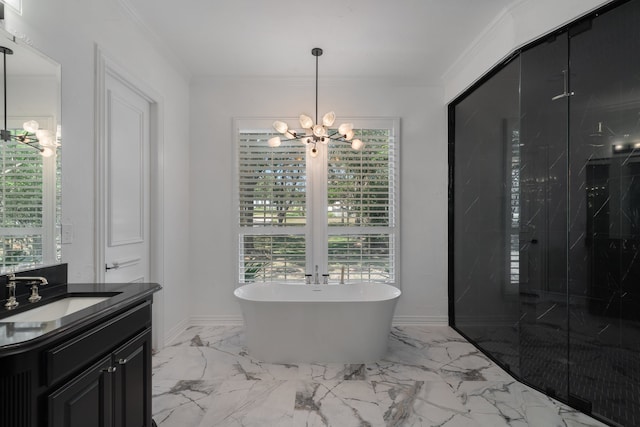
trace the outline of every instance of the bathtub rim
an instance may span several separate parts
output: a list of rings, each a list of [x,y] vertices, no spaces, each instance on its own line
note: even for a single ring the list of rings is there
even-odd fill
[[[332,303],[381,302],[385,301],[396,300],[402,295],[402,291],[397,287],[393,285],[385,283],[367,282],[359,282],[344,284],[330,284],[312,285],[293,283],[269,282],[254,282],[252,283],[242,284],[234,289],[234,296],[239,300],[251,302],[278,303]],[[325,299],[313,293],[326,289],[331,291],[347,287],[362,288],[369,286],[374,286],[382,289],[376,289],[375,298],[365,298]],[[251,289],[264,286],[283,290],[288,287],[295,287],[306,295],[312,296],[311,298],[285,299],[252,297],[247,294]]]

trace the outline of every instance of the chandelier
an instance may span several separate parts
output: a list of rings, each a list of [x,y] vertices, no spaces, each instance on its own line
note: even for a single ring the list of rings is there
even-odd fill
[[[3,98],[4,104],[4,128],[0,130],[0,140],[7,141],[16,141],[39,151],[40,155],[44,157],[52,157],[55,153],[56,147],[60,146],[55,135],[49,130],[39,128],[38,122],[34,120],[30,120],[24,123],[22,133],[13,134],[7,128],[7,79],[6,56],[14,53],[9,47],[0,46],[0,51],[3,55],[3,80],[4,94]]]
[[[331,141],[349,143],[354,150],[361,150],[364,144],[360,139],[354,139],[353,123],[344,123],[338,126],[337,130],[331,128],[335,121],[335,113],[332,111],[325,114],[322,118],[322,123],[318,122],[318,57],[323,54],[322,48],[313,48],[311,52],[316,58],[316,69],[315,86],[316,92],[315,117],[315,121],[307,115],[301,114],[299,118],[300,127],[306,132],[300,133],[293,130],[283,121],[274,121],[273,126],[276,131],[284,135],[285,139],[281,139],[279,136],[273,137],[268,140],[269,147],[279,147],[283,141],[291,141],[296,140],[301,142],[310,147],[309,151],[312,157],[318,156],[318,144],[327,144]]]

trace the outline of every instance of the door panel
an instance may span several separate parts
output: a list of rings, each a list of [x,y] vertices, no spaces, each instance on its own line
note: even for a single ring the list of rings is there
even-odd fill
[[[111,367],[111,357],[106,357],[83,373],[76,379],[53,394],[49,398],[49,426],[54,427],[84,427],[88,426],[105,427],[113,427],[112,410],[112,375],[109,371]]]
[[[106,138],[105,179],[106,185],[105,222],[106,244],[105,253],[106,269],[105,280],[109,282],[122,282],[145,281],[149,278],[149,123],[150,106],[148,101],[129,86],[110,74],[106,79]]]

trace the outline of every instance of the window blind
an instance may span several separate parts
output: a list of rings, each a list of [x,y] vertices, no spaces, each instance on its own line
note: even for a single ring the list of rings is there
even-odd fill
[[[43,240],[43,212],[44,208],[43,187],[43,158],[38,151],[19,143],[12,141],[7,141],[0,145],[2,152],[2,167],[0,175],[0,191],[2,196],[0,202],[0,267],[7,267],[38,264],[42,262]]]
[[[240,132],[239,161],[239,218],[241,227],[263,227],[268,226],[289,227],[304,226],[307,222],[306,199],[306,183],[305,148],[298,142],[284,142],[279,148],[270,148],[267,144],[267,139],[274,135],[263,132]]]
[[[362,150],[354,152],[348,144],[335,144],[330,146],[328,164],[327,217],[329,233],[328,240],[328,262],[330,274],[340,274],[344,266],[347,280],[395,282],[396,231],[397,181],[397,165],[395,141],[393,137],[393,129],[386,129],[356,129],[356,137],[360,138],[365,144]]]
[[[393,226],[395,221],[395,156],[389,129],[361,129],[356,131],[356,137],[366,143],[361,151],[352,150],[349,144],[331,144],[329,153],[328,176],[328,223],[329,227],[352,226],[364,227],[371,226]]]
[[[239,132],[238,170],[239,224],[241,230],[239,245],[240,249],[239,276],[242,283],[261,281],[303,281],[306,267],[306,235],[307,213],[306,200],[307,194],[305,148],[298,142],[284,142],[280,147],[272,148],[267,145],[268,139],[273,136],[269,130],[251,130]],[[282,233],[283,228],[291,232]]]
[[[359,281],[395,282],[398,232],[398,152],[394,134],[398,122],[394,120],[374,120],[379,125],[354,129],[355,136],[365,143],[363,150],[354,151],[349,144],[339,143],[320,144],[321,155],[316,158],[307,158],[306,146],[296,141],[284,141],[280,147],[270,148],[267,142],[275,133],[262,127],[268,120],[249,120],[238,121],[237,176],[236,184],[238,217],[239,283],[286,281],[303,283],[305,273],[311,273],[317,264],[321,272],[329,273],[332,280],[337,280],[344,266],[346,280]]]

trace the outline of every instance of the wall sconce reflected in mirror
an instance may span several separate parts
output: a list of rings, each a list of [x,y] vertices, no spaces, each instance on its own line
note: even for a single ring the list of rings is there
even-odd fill
[[[29,120],[23,124],[23,132],[19,131],[13,133],[7,129],[7,79],[6,56],[14,54],[11,49],[0,45],[0,51],[3,55],[3,82],[4,90],[3,94],[4,110],[4,127],[0,131],[0,139],[4,141],[16,141],[39,151],[43,157],[50,157],[54,155],[56,148],[60,145],[52,131],[44,129],[40,129],[37,121],[33,120]]]

